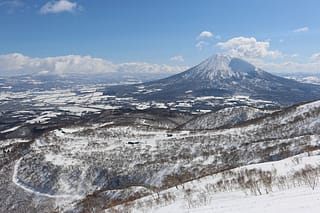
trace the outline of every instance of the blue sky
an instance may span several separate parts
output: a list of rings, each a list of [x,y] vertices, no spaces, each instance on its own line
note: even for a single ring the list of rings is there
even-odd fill
[[[67,56],[74,55],[83,57],[88,56],[95,59],[99,58],[117,64],[128,62],[142,62],[152,64],[164,64],[172,66],[192,66],[214,53],[226,53],[241,57],[272,71],[279,71],[289,67],[284,65],[290,63],[296,71],[309,69],[315,73],[320,59],[320,0],[270,0],[266,1],[258,0],[134,0],[16,0],[0,0],[0,62],[7,63],[1,56],[8,58],[12,53],[17,53],[29,59]],[[1,70],[12,68],[0,65]]]

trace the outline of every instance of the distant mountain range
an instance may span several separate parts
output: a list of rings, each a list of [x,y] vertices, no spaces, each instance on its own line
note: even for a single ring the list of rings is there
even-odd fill
[[[320,99],[320,86],[311,84],[301,83],[297,81],[273,75],[239,58],[235,58],[227,55],[214,55],[197,65],[181,73],[163,79],[140,84],[121,86],[114,86],[106,88],[104,93],[110,95],[114,95],[118,97],[131,97],[145,101],[172,101],[204,96],[212,96],[225,97],[237,95],[248,96],[252,99],[257,99],[271,101],[284,106],[288,106],[296,103],[310,101]]]

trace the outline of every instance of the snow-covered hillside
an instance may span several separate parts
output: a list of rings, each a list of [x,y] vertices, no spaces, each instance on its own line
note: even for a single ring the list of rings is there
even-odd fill
[[[0,207],[1,211],[9,206],[14,210],[25,208],[31,211],[44,205],[48,208],[47,212],[59,211],[86,212],[91,211],[100,212],[120,205],[129,205],[130,201],[150,197],[157,202],[157,197],[168,191],[166,205],[174,201],[172,208],[178,208],[181,203],[179,196],[190,201],[188,208],[201,208],[210,204],[206,194],[220,199],[232,190],[237,199],[243,198],[239,190],[248,196],[256,195],[269,196],[273,193],[279,193],[285,187],[291,190],[295,186],[303,187],[308,184],[309,175],[318,174],[318,161],[320,145],[320,100],[275,112],[255,119],[242,122],[231,128],[224,125],[218,130],[179,130],[175,128],[188,120],[187,114],[160,111],[138,112],[125,111],[105,112],[83,122],[54,129],[24,140],[8,139],[1,146],[1,178],[8,184],[0,186],[2,193],[10,195],[3,198],[6,205]],[[155,204],[142,203],[145,213]],[[250,109],[244,106],[241,110],[248,109],[248,117],[256,115]],[[272,161],[278,161],[275,172],[272,165]],[[205,115],[198,115],[200,125],[202,118],[207,119]],[[170,190],[175,190],[179,188],[177,194],[172,195]],[[190,184],[191,192],[185,187]],[[203,182],[207,191],[203,191]],[[194,200],[202,197],[202,201]],[[240,109],[236,106],[235,113]],[[196,187],[198,182],[201,190]],[[46,200],[46,204],[41,200]]]
[[[181,128],[186,129],[194,130],[194,129],[198,130],[213,129],[224,127],[230,127],[240,123],[246,121],[261,117],[269,114],[274,111],[263,110],[251,107],[243,106],[237,107],[230,107],[226,108],[213,112],[202,115],[191,120],[184,124]]]
[[[122,205],[116,206],[104,212],[124,212],[141,213],[145,212],[160,213],[183,213],[187,212],[194,213],[198,212],[205,213],[213,212],[220,213],[251,213],[264,212],[271,213],[289,211],[295,213],[316,213],[320,211],[319,201],[320,185],[320,152],[315,152],[309,157],[306,153],[279,161],[244,166],[213,175],[194,180],[149,196]]]

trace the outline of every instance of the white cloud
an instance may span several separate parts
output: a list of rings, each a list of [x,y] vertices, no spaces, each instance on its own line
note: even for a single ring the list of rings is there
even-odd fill
[[[141,62],[134,62],[128,63],[116,64],[110,61],[100,58],[96,58],[89,56],[72,55],[52,57],[38,58],[32,58],[19,53],[11,53],[13,54],[0,55],[0,75],[3,74],[30,74],[34,73],[45,74],[65,75],[72,74],[92,74],[101,73],[120,72],[143,73],[176,73],[184,70],[189,67],[183,66],[171,66],[163,64],[152,64]]]
[[[318,53],[316,53],[312,54],[311,59],[315,61],[319,61],[320,63],[320,52]]]
[[[75,12],[79,7],[77,4],[77,3],[69,1],[70,0],[56,0],[54,1],[50,1],[46,3],[46,4],[41,7],[40,12],[42,14],[54,13],[69,12]]]
[[[291,54],[290,57],[292,58],[296,58],[300,56],[299,54],[295,53],[296,54]]]
[[[293,32],[298,33],[302,32],[306,32],[310,30],[309,29],[306,25],[306,27],[298,28],[293,30]]]
[[[0,70],[4,70],[8,71],[15,70],[19,70],[24,68],[24,64],[29,60],[29,58],[21,54],[17,53],[12,53],[14,54],[0,55]]]
[[[179,55],[175,56],[173,56],[169,59],[172,61],[174,61],[183,62],[184,60],[183,56]]]
[[[7,74],[31,74],[35,73],[44,75],[51,74],[63,76],[70,74],[82,74],[113,73],[152,74],[174,74],[190,68],[186,66],[171,66],[164,64],[153,64],[142,62],[133,62],[117,64],[101,58],[96,58],[89,56],[72,55],[40,58],[36,57],[29,57],[19,53],[11,53],[13,54],[0,55],[0,75]],[[315,73],[320,73],[320,53],[314,53],[311,57],[312,61],[301,63],[293,61],[293,58],[288,58],[288,61],[277,63],[264,61],[263,58],[247,58],[249,62],[253,63],[256,66],[270,72],[277,72],[292,73],[296,72]]]
[[[93,58],[89,56],[70,55],[64,56],[53,57],[39,58],[31,58],[23,55],[19,53],[12,53],[14,54],[0,55],[0,70],[16,72],[35,73],[43,71],[48,71],[52,74],[56,74],[60,75],[74,73],[78,73],[82,74],[92,72],[111,72],[115,70],[115,65],[111,62],[103,59],[97,58]]]
[[[209,38],[221,39],[221,36],[219,35],[214,35],[212,32],[208,31],[203,31],[197,36],[197,40],[203,40]]]
[[[223,49],[229,54],[233,56],[245,58],[258,58],[269,57],[276,58],[282,56],[281,52],[269,50],[270,44],[270,42],[266,41],[258,41],[253,37],[247,38],[249,37],[236,37],[224,42],[219,42],[217,45]]]
[[[203,31],[198,35],[197,40],[201,40],[201,39],[213,37],[213,34],[209,31]]]

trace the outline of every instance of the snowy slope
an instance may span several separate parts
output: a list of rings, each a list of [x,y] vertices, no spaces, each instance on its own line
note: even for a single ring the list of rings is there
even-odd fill
[[[209,205],[201,207],[189,209],[184,207],[184,201],[178,201],[174,204],[157,209],[149,212],[158,213],[213,213],[257,213],[261,212],[268,213],[284,212],[297,213],[317,213],[320,211],[319,204],[319,195],[320,189],[312,190],[308,188],[297,188],[260,196],[247,196],[238,191],[234,192],[224,192],[211,196],[212,201]],[[144,212],[142,211],[132,211],[135,212]]]
[[[226,55],[215,55],[211,57],[210,57],[195,67],[189,72],[185,72],[183,76],[184,79],[196,79],[196,78],[204,80],[209,80],[207,79],[213,80],[216,78],[226,78],[238,76],[236,74],[229,65],[232,59],[230,56]]]
[[[149,212],[156,213],[168,213],[203,212],[207,213],[211,212],[222,213],[249,213],[265,212],[269,213],[289,211],[295,213],[315,213],[320,211],[319,201],[320,183],[320,177],[316,175],[313,180],[316,184],[315,188],[311,188],[308,182],[307,178],[298,175],[307,168],[312,168],[320,173],[320,159],[319,152],[315,152],[316,156],[308,156],[304,154],[279,161],[245,166],[234,169],[186,183],[180,186],[163,191],[157,195],[148,196],[126,204],[125,206],[121,205],[105,211],[107,213],[115,210],[122,211],[124,210],[135,213]],[[233,181],[230,187],[230,182],[233,178],[238,179],[244,174],[252,174],[255,172],[251,177],[244,175],[249,183],[248,177],[254,179],[254,175],[258,175],[262,173],[270,174],[271,178],[271,182],[267,192],[261,180],[257,179],[257,185],[263,193],[256,195],[251,193],[249,188],[242,188],[237,186],[237,181]]]

